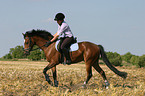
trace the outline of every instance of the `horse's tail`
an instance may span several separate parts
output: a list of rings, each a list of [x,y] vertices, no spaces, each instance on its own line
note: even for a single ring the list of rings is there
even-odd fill
[[[113,66],[112,65],[109,61],[104,50],[103,46],[102,45],[98,45],[98,46],[100,49],[100,53],[103,60],[108,67],[115,73],[125,79],[127,77],[127,73],[125,72],[121,72],[118,70]]]

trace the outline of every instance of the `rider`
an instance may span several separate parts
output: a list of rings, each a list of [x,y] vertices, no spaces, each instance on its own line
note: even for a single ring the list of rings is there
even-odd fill
[[[74,39],[73,35],[68,24],[64,21],[65,15],[62,13],[57,13],[54,20],[57,21],[58,25],[58,32],[57,30],[56,34],[52,35],[54,36],[48,43],[47,41],[47,45],[49,45],[54,41],[57,39],[58,39],[62,40],[59,42],[62,42],[60,46],[60,50],[61,50],[66,59],[65,61],[64,59],[64,64],[70,64],[71,62],[71,60],[69,52],[69,48],[72,43]]]

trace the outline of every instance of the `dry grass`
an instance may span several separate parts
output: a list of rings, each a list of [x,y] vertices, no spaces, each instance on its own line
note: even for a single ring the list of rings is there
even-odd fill
[[[120,77],[115,74],[109,69],[104,65],[100,65],[105,72],[108,79],[110,83],[110,86],[108,90],[103,87],[104,83],[104,82],[101,76],[94,70],[93,71],[93,76],[89,82],[86,89],[82,89],[81,86],[86,78],[85,64],[77,64],[69,66],[59,65],[57,67],[57,71],[59,83],[59,87],[56,88],[51,86],[46,82],[42,72],[44,67],[47,65],[47,62],[37,62],[17,61],[0,61],[0,96],[13,96],[24,96],[28,95],[29,96],[33,95],[38,96],[47,96],[51,95],[58,96],[106,96],[144,96],[145,94],[145,69],[141,68],[131,67],[118,67],[118,69],[122,71],[126,71],[128,74],[128,76],[126,80],[124,80]],[[52,80],[52,77],[51,70],[49,70],[48,73],[51,77]]]

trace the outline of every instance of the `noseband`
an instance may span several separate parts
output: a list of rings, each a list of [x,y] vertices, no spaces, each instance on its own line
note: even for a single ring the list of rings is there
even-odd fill
[[[32,42],[31,37],[27,37],[24,39],[29,39],[29,48],[24,49],[25,52],[30,52],[32,50],[31,45],[32,44],[34,43]]]

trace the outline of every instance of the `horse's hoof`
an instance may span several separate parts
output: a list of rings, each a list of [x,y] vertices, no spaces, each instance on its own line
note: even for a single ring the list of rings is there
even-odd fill
[[[110,84],[109,83],[107,80],[105,83],[105,88],[108,89]]]
[[[54,87],[58,87],[58,85],[54,85]]]
[[[53,86],[53,82],[50,80],[48,81],[47,82],[52,86]]]
[[[106,86],[106,89],[109,89],[109,86]]]
[[[58,87],[58,81],[54,81],[54,86],[57,87]]]
[[[83,87],[81,88],[86,89],[87,88],[85,84],[81,86]]]

